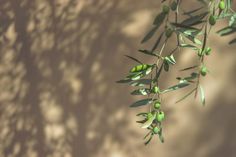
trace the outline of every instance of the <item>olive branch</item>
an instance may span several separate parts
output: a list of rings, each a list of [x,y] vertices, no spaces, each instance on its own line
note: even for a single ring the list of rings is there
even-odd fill
[[[146,145],[151,141],[154,135],[158,136],[161,142],[164,142],[162,123],[165,118],[165,114],[162,108],[162,96],[166,93],[187,87],[191,87],[192,89],[182,97],[177,100],[176,103],[182,101],[194,93],[195,99],[200,92],[200,96],[202,105],[206,104],[204,90],[201,84],[201,79],[207,75],[210,72],[206,66],[205,62],[205,58],[211,54],[212,49],[208,46],[207,41],[212,28],[217,22],[224,19],[228,20],[228,25],[216,32],[221,36],[229,35],[236,32],[236,14],[232,8],[232,0],[198,0],[198,7],[188,11],[183,8],[182,0],[162,0],[162,11],[155,17],[152,28],[145,36],[141,42],[142,44],[148,42],[158,31],[161,26],[163,26],[164,30],[160,32],[159,36],[153,46],[150,50],[144,49],[140,49],[139,52],[145,55],[156,58],[156,61],[152,64],[145,64],[133,57],[126,55],[130,59],[138,63],[138,64],[132,67],[125,79],[116,82],[121,83],[126,83],[134,87],[136,89],[130,93],[133,95],[146,96],[146,98],[137,101],[130,105],[130,107],[139,107],[148,105],[149,109],[146,111],[136,115],[143,118],[136,123],[141,123],[141,128],[147,129],[148,133],[144,136],[145,144]],[[160,89],[160,81],[159,80],[163,71],[168,72],[170,68],[176,64],[175,54],[186,48],[188,48],[194,51],[197,57],[198,64],[183,68],[179,71],[190,71],[189,76],[181,77],[177,77],[178,83],[170,87],[164,89]],[[168,53],[165,50],[169,40],[174,34],[176,38],[176,47]],[[229,41],[229,45],[236,43],[236,38]],[[175,17],[172,20],[171,17]],[[185,19],[180,21],[179,19]]]

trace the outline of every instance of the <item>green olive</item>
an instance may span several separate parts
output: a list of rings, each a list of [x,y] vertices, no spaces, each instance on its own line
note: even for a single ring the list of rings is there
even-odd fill
[[[202,76],[206,76],[208,70],[207,69],[205,66],[203,66],[200,71],[200,72]]]
[[[160,91],[160,89],[156,86],[155,85],[152,89],[153,93],[159,93]]]
[[[156,109],[160,109],[161,105],[162,104],[158,101],[157,100],[154,104],[154,108]]]
[[[159,122],[161,122],[165,119],[165,115],[163,111],[160,111],[156,116],[156,120]]]
[[[224,10],[226,6],[225,7],[225,2],[221,0],[219,4],[219,8],[222,10]]]
[[[212,50],[209,46],[205,51],[206,56],[207,55],[210,55],[211,54],[211,50]]]
[[[171,5],[171,10],[175,11],[177,8],[177,2],[175,1],[173,1]]]
[[[213,26],[214,25],[216,24],[216,20],[215,16],[211,15],[210,14],[209,20],[209,24]]]
[[[169,6],[165,5],[163,5],[162,10],[162,11],[164,14],[168,14],[170,9]]]
[[[158,134],[160,131],[160,130],[157,126],[153,128],[153,132],[154,134]]]
[[[173,29],[171,28],[167,28],[165,32],[166,37],[169,38],[172,34],[173,33]]]

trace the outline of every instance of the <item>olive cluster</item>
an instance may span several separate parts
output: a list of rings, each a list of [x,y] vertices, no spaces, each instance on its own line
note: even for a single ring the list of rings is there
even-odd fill
[[[207,56],[211,54],[212,49],[209,47],[205,48],[204,50],[200,49],[199,48],[198,55],[199,57],[203,57],[204,55],[208,55]],[[200,73],[202,76],[206,76],[208,72],[208,70],[206,66],[204,65],[202,65],[200,69]]]
[[[164,119],[165,119],[165,115],[164,111],[161,110],[161,102],[157,100],[153,103],[153,107],[152,111],[151,111],[147,113],[144,121],[146,122],[150,122],[150,125],[149,123],[147,129],[149,130],[153,137],[153,135],[158,135],[161,142],[164,142],[164,139],[162,135],[162,126],[161,124]],[[145,125],[144,128],[146,127]]]
[[[215,25],[216,24],[217,16],[214,15],[214,11],[209,17],[208,21],[211,26]],[[219,16],[220,14],[224,9],[225,11],[226,6],[224,0],[220,0],[219,5],[218,3],[219,12]]]
[[[153,106],[154,110],[148,114],[156,115],[156,116],[152,124],[152,130],[154,134],[160,134],[161,132],[160,133],[161,127],[161,122],[165,119],[165,115],[164,111],[161,110],[161,105],[160,101],[155,101]]]

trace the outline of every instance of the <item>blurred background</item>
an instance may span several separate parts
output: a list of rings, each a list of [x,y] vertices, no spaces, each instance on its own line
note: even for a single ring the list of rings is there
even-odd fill
[[[235,45],[230,46],[226,45],[232,36],[222,38],[213,33],[209,40],[209,44],[213,49],[212,55],[207,58],[207,66],[212,72],[202,82],[206,95],[206,106],[202,107],[198,99],[189,98],[178,104],[173,103],[190,89],[182,90],[166,95],[164,99],[163,109],[166,113],[166,119],[164,123],[164,131],[165,143],[161,144],[157,138],[153,139],[150,145],[144,147],[142,138],[147,133],[135,122],[137,119],[136,114],[146,108],[131,109],[127,106],[139,98],[128,95],[132,88],[114,82],[123,78],[134,63],[123,56],[126,54],[131,55],[147,62],[151,62],[151,59],[138,53],[138,49],[152,45],[153,41],[146,45],[140,45],[141,40],[150,27],[155,16],[160,10],[160,1],[153,0],[23,0],[0,0],[0,157],[147,157],[220,157],[224,156],[231,157],[236,156],[236,104],[236,62]],[[178,63],[176,69],[172,68],[170,74],[165,74],[161,77],[163,88],[176,83],[175,77],[183,75],[178,70],[192,64],[194,60],[194,53],[186,49],[176,55]],[[194,7],[195,3],[191,1],[186,1],[187,11],[189,6]],[[222,22],[216,26],[213,32],[221,28],[226,23]],[[175,43],[173,39],[166,51],[170,50]]]

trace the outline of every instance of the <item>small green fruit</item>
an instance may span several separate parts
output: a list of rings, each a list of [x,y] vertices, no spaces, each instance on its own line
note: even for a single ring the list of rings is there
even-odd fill
[[[155,134],[157,134],[161,131],[160,130],[157,126],[153,128],[154,135]]]
[[[219,4],[219,6],[220,10],[224,10],[226,6],[225,7],[225,2],[221,0]]]
[[[214,25],[216,24],[216,20],[215,16],[211,15],[210,14],[209,20],[209,24],[213,26]]]
[[[158,122],[162,122],[165,118],[165,115],[163,111],[162,111],[158,113],[156,117],[156,119]]]
[[[175,11],[177,8],[177,2],[175,1],[173,1],[171,5],[171,10]]]
[[[173,33],[173,29],[171,28],[167,28],[165,32],[166,37],[169,38],[172,34]]]
[[[158,101],[157,100],[154,104],[154,108],[156,109],[160,109],[161,105],[162,104]]]
[[[164,14],[168,14],[170,9],[169,6],[165,5],[163,5],[162,10],[162,11]]]
[[[153,93],[159,93],[160,91],[160,89],[156,86],[155,85],[152,89]]]
[[[206,76],[208,70],[207,69],[204,65],[203,67],[202,67],[200,72],[202,76]]]
[[[206,56],[207,55],[210,55],[211,54],[211,50],[212,50],[209,46],[205,51]]]

